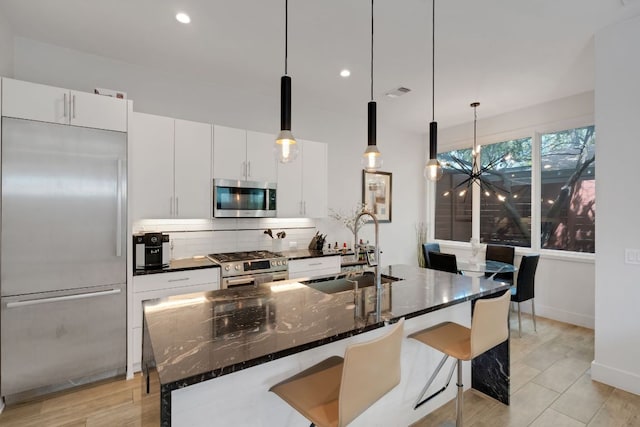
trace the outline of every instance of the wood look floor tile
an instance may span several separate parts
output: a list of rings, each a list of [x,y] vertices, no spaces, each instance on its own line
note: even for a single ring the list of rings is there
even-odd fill
[[[572,418],[553,409],[549,408],[550,409],[545,410],[541,416],[537,418],[534,422],[529,425],[532,427],[583,427],[587,424],[576,420]]]
[[[591,420],[611,394],[614,389],[613,387],[591,380],[590,374],[585,373],[564,393],[550,406],[552,408],[564,414],[582,422],[587,423]]]

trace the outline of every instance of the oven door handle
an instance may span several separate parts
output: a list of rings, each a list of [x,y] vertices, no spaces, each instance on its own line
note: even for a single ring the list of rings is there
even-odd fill
[[[227,279],[227,285],[230,286],[247,285],[252,284],[256,281],[254,276],[248,276],[250,277],[245,277],[237,279]]]

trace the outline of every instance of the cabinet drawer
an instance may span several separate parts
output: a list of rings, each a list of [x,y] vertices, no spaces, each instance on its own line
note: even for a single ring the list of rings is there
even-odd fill
[[[341,269],[340,262],[340,256],[330,256],[328,257],[322,257],[294,260],[289,260],[289,278],[292,279],[303,277],[309,277],[330,274],[339,274]]]
[[[219,283],[220,272],[218,267],[202,269],[153,274],[138,276],[134,276],[133,281],[133,293],[145,292],[155,290],[169,289],[204,284]]]
[[[142,292],[136,292],[133,296],[133,328],[142,327],[142,303],[148,300],[184,294],[217,290],[219,289],[219,283],[213,283],[199,284],[191,286],[186,286]]]

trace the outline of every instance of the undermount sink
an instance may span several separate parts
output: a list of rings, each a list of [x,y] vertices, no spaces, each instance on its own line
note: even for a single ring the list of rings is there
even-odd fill
[[[366,273],[353,276],[349,275],[332,277],[326,277],[302,282],[306,285],[314,289],[327,294],[331,294],[348,291],[355,291],[355,282],[357,282],[358,289],[370,287],[375,285],[375,275]],[[394,282],[401,279],[390,276],[382,275],[381,280],[382,284]]]

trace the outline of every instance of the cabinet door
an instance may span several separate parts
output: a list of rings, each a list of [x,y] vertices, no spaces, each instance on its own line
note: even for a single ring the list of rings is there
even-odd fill
[[[302,202],[303,216],[311,218],[321,218],[327,216],[328,202],[328,181],[327,144],[309,141],[303,141],[302,182]]]
[[[212,216],[211,210],[212,188],[211,166],[212,158],[212,125],[181,120],[175,120],[174,160],[175,174],[174,178],[175,186],[175,217],[182,218],[208,218]]]
[[[127,100],[76,91],[70,91],[71,100],[70,107],[70,125],[126,132],[127,130]]]
[[[131,146],[131,169],[129,199],[132,204],[133,219],[158,218],[168,218],[174,215],[173,149],[174,133],[174,120],[169,118],[133,112],[131,119],[131,123],[129,131],[129,142]]]
[[[303,216],[302,211],[302,201],[301,197],[302,193],[302,162],[299,157],[296,161],[289,163],[279,164],[277,170],[277,216],[283,218],[293,218]]]
[[[261,181],[276,182],[277,178],[277,162],[273,153],[273,149],[275,136],[269,134],[250,131],[247,131],[247,180],[252,181]]]
[[[213,158],[213,170],[214,178],[244,180],[246,173],[246,130],[225,127],[214,125]]]
[[[3,89],[2,96],[2,115],[10,117],[34,120],[53,123],[69,124],[69,91],[65,89],[16,80],[4,78],[2,80]]]

